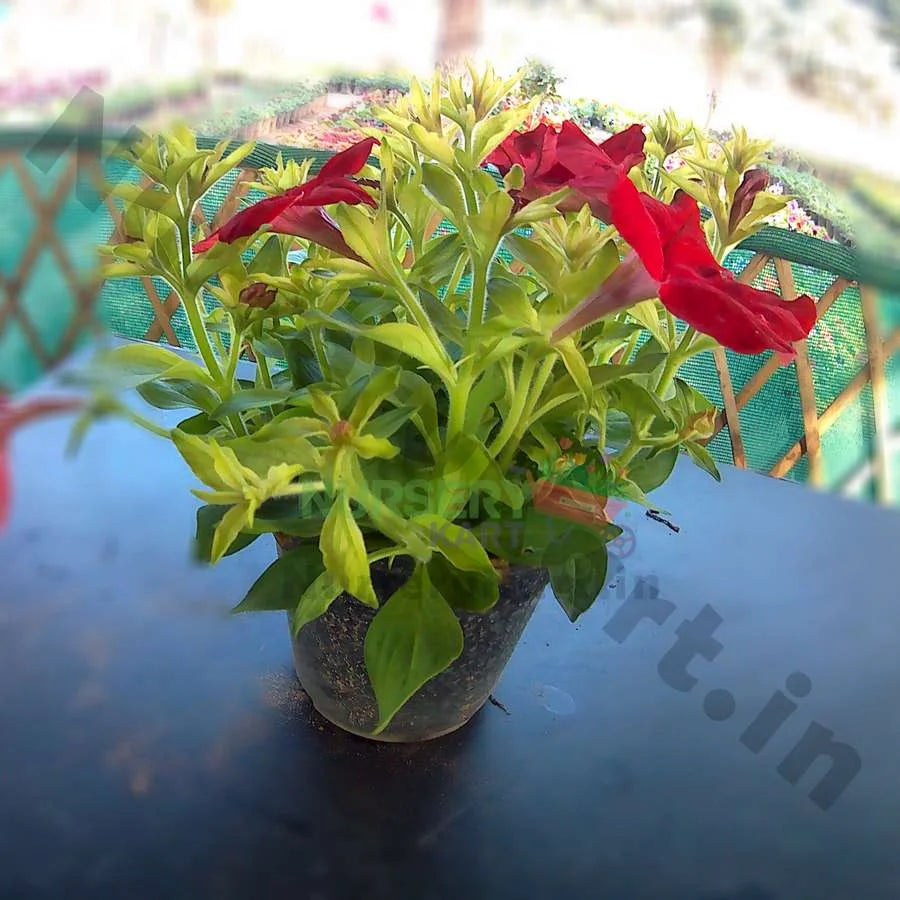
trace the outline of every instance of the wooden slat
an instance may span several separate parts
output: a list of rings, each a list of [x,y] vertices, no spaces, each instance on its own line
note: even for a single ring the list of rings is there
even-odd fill
[[[241,169],[235,181],[213,218],[211,225],[212,230],[218,228],[227,221],[237,212],[241,200],[249,190],[251,184],[256,180],[257,174],[255,170],[249,169]]]
[[[883,344],[881,339],[878,309],[878,294],[871,286],[861,286],[860,290],[862,307],[862,315],[866,330],[869,355],[868,365],[872,388],[874,420],[874,447],[873,474],[876,499],[882,503],[889,503],[891,498],[890,456],[888,446],[889,415],[885,371],[885,358]]]
[[[724,410],[728,427],[734,464],[742,468],[747,467],[745,450],[741,436],[739,413],[736,403],[729,369],[725,352],[721,347],[716,347],[713,351],[713,355],[720,382],[723,398]]]
[[[866,364],[823,412],[819,419],[819,435],[826,433],[863,390],[869,381],[869,368]],[[806,451],[805,438],[800,438],[768,473],[779,478],[787,475]],[[889,360],[895,353],[900,352],[900,327],[890,334],[883,344],[882,354],[884,360]]]
[[[141,280],[148,298],[154,310],[154,320],[145,335],[144,340],[158,341],[164,332],[167,339],[172,346],[181,346],[171,325],[171,317],[178,308],[180,300],[176,292],[171,290],[165,302],[161,301],[151,278],[144,276]]]
[[[823,487],[824,480],[814,379],[808,356],[807,341],[803,340],[796,344],[795,368],[797,377],[807,456],[809,460],[809,482],[816,487]],[[797,295],[794,281],[792,265],[789,261],[775,258],[775,266],[780,288],[781,295],[785,300],[794,301]]]
[[[738,409],[742,409],[759,391],[768,380],[781,366],[778,356],[771,356],[748,381],[737,395],[736,402]],[[817,301],[817,320],[821,319],[833,304],[852,283],[841,277],[837,277]],[[725,425],[725,416],[723,411],[716,417],[713,438]]]
[[[752,257],[742,271],[737,277],[738,281],[745,284],[751,284],[764,268],[770,258],[760,251]]]

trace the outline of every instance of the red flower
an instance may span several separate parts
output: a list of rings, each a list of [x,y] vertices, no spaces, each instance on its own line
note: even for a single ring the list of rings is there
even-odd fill
[[[552,337],[558,340],[610,313],[626,308],[636,302],[657,296],[669,311],[701,332],[712,336],[723,345],[741,353],[755,354],[771,348],[789,358],[794,355],[793,343],[806,338],[816,322],[815,302],[805,295],[789,302],[773,292],[758,290],[738,282],[733,274],[719,265],[711,253],[702,227],[698,205],[687,195],[680,192],[669,206],[645,194],[641,195],[642,205],[653,224],[653,232],[646,238],[657,242],[658,252],[647,255],[641,251],[648,241],[633,246],[634,250],[592,296],[587,298],[560,323]],[[644,227],[641,220],[634,227]]]
[[[8,448],[9,439],[16,428],[27,422],[45,415],[72,410],[81,406],[81,402],[73,399],[53,398],[35,399],[13,407],[5,396],[0,395],[0,532],[7,523],[11,505],[11,475]]]
[[[374,138],[366,138],[328,160],[314,178],[280,195],[266,198],[244,209],[205,239],[194,246],[194,252],[203,252],[218,242],[229,243],[254,234],[265,225],[270,225],[272,232],[298,236],[314,242],[345,256],[356,257],[345,241],[334,221],[323,210],[324,206],[340,202],[351,204],[365,203],[373,207],[377,203],[366,190],[348,176],[357,174],[364,166],[376,141]]]
[[[560,211],[575,211],[588,204],[594,216],[615,226],[626,241],[648,258],[660,255],[658,243],[652,239],[653,224],[642,204],[638,190],[627,176],[630,169],[644,160],[644,134],[641,125],[635,125],[597,145],[572,121],[565,121],[559,132],[543,124],[528,132],[511,134],[484,161],[495,165],[504,176],[515,165],[521,166],[525,174],[522,189],[510,191],[519,206],[565,187],[573,189],[571,196],[559,204]]]

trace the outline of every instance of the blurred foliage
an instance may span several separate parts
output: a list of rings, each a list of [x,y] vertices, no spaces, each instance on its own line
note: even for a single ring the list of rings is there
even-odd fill
[[[559,97],[559,83],[564,80],[550,65],[535,59],[528,59],[523,69],[523,73],[519,87],[521,95],[526,98],[537,97]]]
[[[339,71],[331,74],[326,80],[325,86],[328,91],[359,94],[374,90],[397,91],[408,92],[410,84],[409,79],[403,76],[389,73],[370,74],[348,71]]]

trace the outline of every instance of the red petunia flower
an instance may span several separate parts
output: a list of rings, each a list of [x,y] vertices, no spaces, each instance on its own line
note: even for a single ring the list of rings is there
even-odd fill
[[[645,194],[641,195],[642,204],[652,223],[653,231],[647,238],[657,242],[658,252],[648,255],[641,252],[646,243],[632,244],[633,250],[597,291],[572,311],[555,329],[553,339],[558,340],[599,319],[641,300],[658,297],[669,312],[738,353],[757,354],[771,348],[789,359],[794,355],[794,342],[805,339],[817,321],[815,302],[805,295],[789,302],[771,291],[761,291],[738,282],[733,273],[718,264],[708,247],[696,201],[680,191],[670,206]],[[643,218],[633,226],[644,228]]]
[[[34,399],[12,407],[7,397],[0,395],[0,532],[7,523],[11,506],[12,480],[8,449],[9,440],[14,430],[27,422],[46,415],[78,409],[82,404],[80,400],[60,398],[50,398]]]
[[[356,254],[347,245],[337,226],[324,210],[324,206],[340,202],[351,204],[364,203],[374,207],[377,202],[364,188],[350,177],[358,173],[366,163],[377,140],[370,137],[355,144],[328,160],[314,178],[280,195],[266,198],[244,209],[202,241],[194,245],[194,252],[202,253],[218,242],[229,243],[254,234],[267,224],[274,233],[294,235],[311,241],[342,255],[356,258]]]
[[[641,202],[640,193],[628,177],[630,169],[644,161],[644,134],[641,125],[635,125],[597,145],[572,121],[565,121],[559,131],[542,124],[528,132],[510,134],[486,159],[504,175],[516,164],[524,170],[524,186],[510,192],[519,206],[569,186],[573,194],[558,205],[561,212],[576,211],[588,204],[594,216],[616,227],[624,239],[648,258],[660,255],[658,242],[653,239],[653,224]]]

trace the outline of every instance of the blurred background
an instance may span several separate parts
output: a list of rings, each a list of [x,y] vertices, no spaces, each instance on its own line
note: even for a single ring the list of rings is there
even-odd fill
[[[145,285],[124,296],[96,283],[94,246],[113,232],[114,209],[87,204],[74,187],[83,174],[73,148],[60,139],[34,147],[38,137],[75,128],[122,135],[132,126],[151,131],[180,120],[208,138],[252,139],[293,152],[340,150],[362,136],[361,127],[379,125],[376,108],[438,65],[451,69],[467,58],[490,62],[504,74],[525,66],[521,95],[542,97],[541,115],[550,122],[573,118],[597,140],[669,108],[711,134],[724,139],[735,125],[774,143],[765,163],[774,189],[793,196],[786,210],[772,218],[767,239],[732,255],[736,273],[755,260],[757,284],[772,289],[809,291],[828,300],[809,348],[815,397],[802,398],[804,372],[772,374],[765,361],[734,361],[727,391],[710,362],[694,381],[720,406],[733,388],[741,418],[722,430],[712,448],[720,462],[746,457],[753,468],[863,495],[900,496],[900,194],[900,0],[326,0],[153,0],[125,5],[115,0],[0,0],[0,392],[24,389],[98,330],[183,344],[187,334],[175,308]],[[809,467],[805,450],[822,439],[826,460]]]

